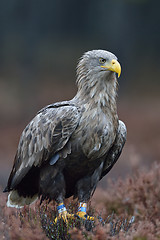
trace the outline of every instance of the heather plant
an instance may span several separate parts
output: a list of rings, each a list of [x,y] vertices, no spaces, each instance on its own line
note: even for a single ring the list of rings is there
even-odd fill
[[[26,207],[19,210],[6,207],[6,196],[1,193],[0,212],[0,239],[26,240],[53,239],[74,239],[101,240],[105,239],[110,240],[118,239],[135,240],[153,240],[160,239],[160,169],[160,164],[154,164],[150,171],[138,171],[131,177],[127,177],[125,181],[119,180],[115,183],[109,182],[107,189],[97,189],[93,200],[89,205],[88,213],[97,219],[93,222],[83,221],[77,217],[66,224],[63,221],[59,220],[57,224],[54,224],[54,220],[57,215],[55,204],[44,202],[41,206],[38,202],[30,207]],[[70,199],[65,203],[69,212],[76,213],[77,203],[75,200]]]

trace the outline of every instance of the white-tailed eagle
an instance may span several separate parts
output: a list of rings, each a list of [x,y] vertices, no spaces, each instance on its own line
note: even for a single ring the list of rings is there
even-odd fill
[[[73,196],[79,200],[79,207],[77,213],[78,216],[85,219],[93,219],[86,214],[86,208],[87,202],[91,197],[96,188],[97,184],[111,169],[116,162],[120,155],[126,139],[126,128],[124,123],[118,119],[116,102],[117,92],[117,85],[116,72],[120,77],[121,67],[115,55],[107,51],[101,50],[93,50],[85,53],[80,60],[77,69],[77,82],[78,90],[76,95],[72,100],[55,103],[47,106],[40,111],[26,127],[22,133],[19,143],[14,162],[7,186],[4,191],[9,193],[7,205],[11,207],[21,207],[34,201],[40,196],[42,202],[44,199],[55,200],[58,204],[57,209],[60,215],[65,220],[71,215],[67,213],[64,203],[64,199]]]

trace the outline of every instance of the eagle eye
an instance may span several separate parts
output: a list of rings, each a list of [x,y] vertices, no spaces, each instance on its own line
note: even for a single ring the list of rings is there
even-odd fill
[[[103,58],[99,58],[99,62],[102,64],[104,64],[106,61],[107,60]]]

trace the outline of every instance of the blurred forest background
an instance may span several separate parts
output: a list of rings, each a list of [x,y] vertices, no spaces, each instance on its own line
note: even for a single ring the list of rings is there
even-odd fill
[[[0,186],[5,187],[6,183],[12,164],[21,132],[26,125],[36,113],[40,109],[46,105],[56,101],[67,100],[71,99],[75,94],[77,89],[75,83],[76,73],[75,71],[78,60],[85,51],[95,49],[104,49],[113,52],[118,58],[122,66],[122,74],[119,80],[118,105],[119,117],[126,123],[128,130],[128,139],[122,155],[120,159],[108,176],[116,180],[119,177],[124,178],[128,175],[130,175],[139,168],[150,167],[154,161],[159,161],[160,157],[160,130],[159,126],[160,118],[160,82],[159,78],[160,74],[160,0],[83,0],[79,1],[71,0],[66,1],[64,0],[7,0],[9,1],[0,0],[0,137]],[[106,177],[100,185],[105,188],[106,182]]]

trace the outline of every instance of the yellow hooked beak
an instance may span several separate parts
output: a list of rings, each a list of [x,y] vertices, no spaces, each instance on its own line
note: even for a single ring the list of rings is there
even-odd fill
[[[101,66],[103,68],[105,68],[110,71],[116,72],[118,75],[118,79],[120,77],[121,71],[121,66],[119,62],[117,60],[113,59],[110,63],[107,62],[106,64]]]

